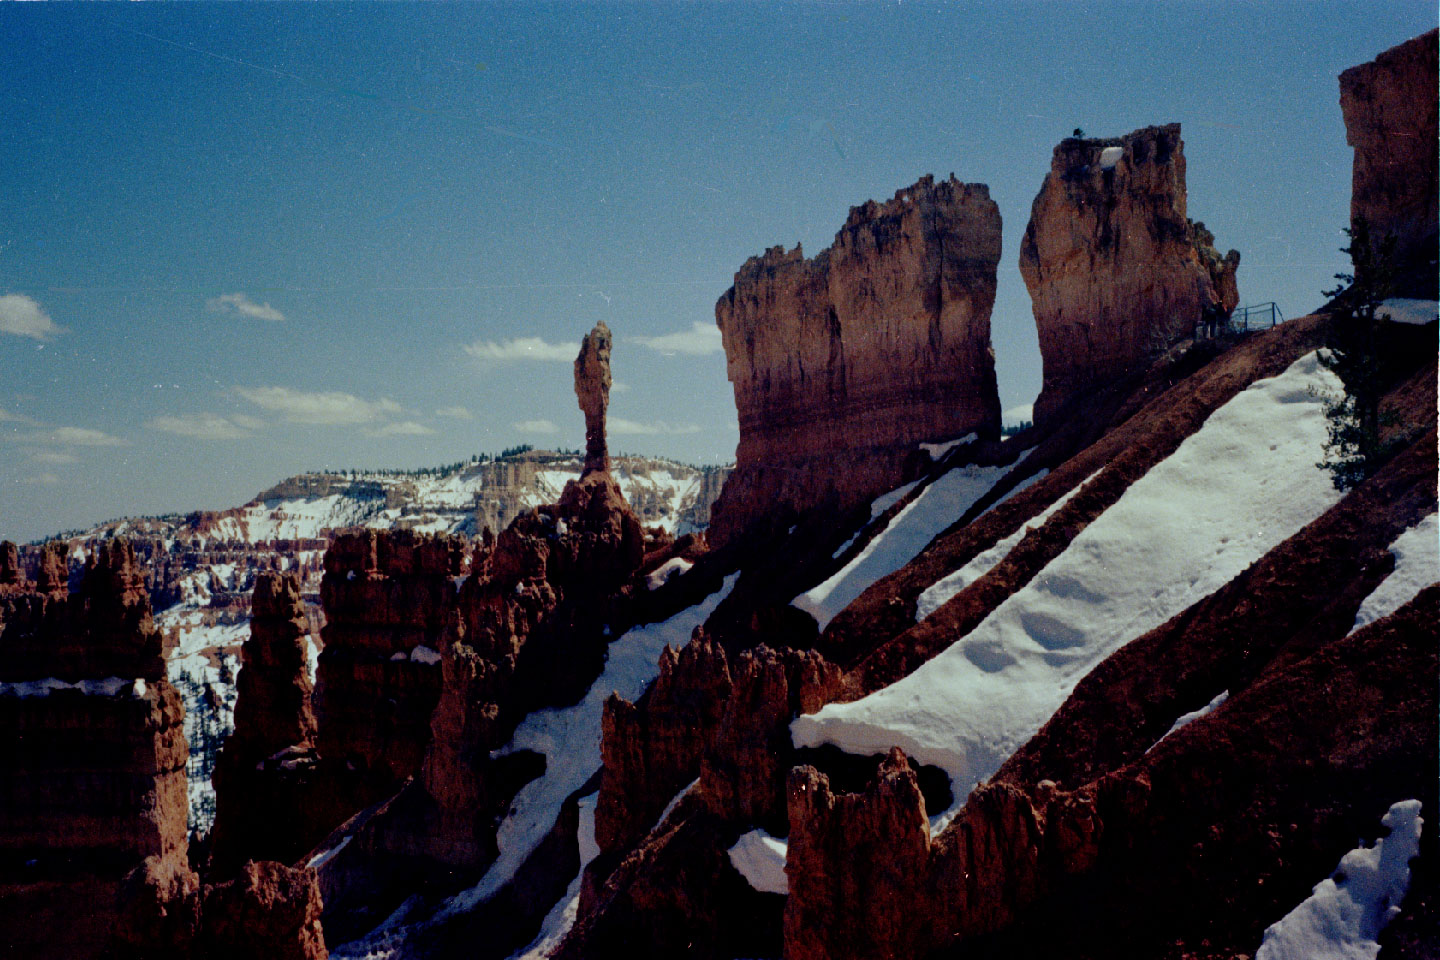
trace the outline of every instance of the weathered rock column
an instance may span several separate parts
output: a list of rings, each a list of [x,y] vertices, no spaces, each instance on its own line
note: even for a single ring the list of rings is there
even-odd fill
[[[1185,161],[1180,124],[1141,129],[1115,139],[1065,139],[1055,148],[1051,168],[1034,203],[1020,252],[1020,269],[1032,299],[1043,363],[1043,389],[1035,405],[1035,422],[1043,422],[1067,402],[1102,384],[1143,370],[1150,361],[1193,332],[1207,312],[1233,310],[1238,300],[1234,279],[1240,254],[1218,255],[1208,231],[1187,219]]]
[[[612,379],[610,368],[611,334],[606,324],[601,320],[582,341],[580,352],[574,363],[575,392],[586,421],[586,456],[581,478],[593,472],[608,472],[610,466],[606,438],[606,415]]]
[[[1432,30],[1380,54],[1374,61],[1347,69],[1340,76],[1340,100],[1349,145],[1354,147],[1351,212],[1352,224],[1365,219],[1376,239],[1393,234],[1400,273],[1398,295],[1433,299],[1436,295],[1437,197],[1437,30]]]

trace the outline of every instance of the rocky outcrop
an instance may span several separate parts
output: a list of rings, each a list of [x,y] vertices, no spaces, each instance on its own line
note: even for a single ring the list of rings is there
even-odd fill
[[[902,482],[902,466],[918,443],[999,431],[999,409],[989,331],[1001,245],[1001,216],[985,185],[924,178],[887,201],[854,207],[831,247],[807,260],[801,250],[776,247],[748,260],[715,306],[740,423],[737,466],[715,508],[710,533],[712,543],[720,547],[763,524],[783,529],[795,515],[815,510],[848,511]]]
[[[582,340],[580,352],[574,363],[575,391],[586,423],[586,454],[581,479],[593,472],[609,472],[610,464],[606,439],[606,414],[612,381],[610,369],[611,333],[602,320]]]
[[[1043,363],[1043,388],[1035,406],[1035,421],[1042,424],[1067,402],[1097,386],[1138,373],[1172,345],[1192,335],[1200,321],[1231,311],[1239,300],[1233,279],[1240,259],[1236,251],[1220,257],[1207,230],[1188,221],[1185,160],[1179,123],[1138,130],[1118,139],[1065,139],[1055,148],[1051,168],[1035,201],[1020,252],[1020,269],[1032,299]]]
[[[1432,30],[1380,54],[1374,61],[1350,68],[1340,75],[1340,101],[1349,145],[1354,148],[1351,211],[1352,224],[1364,219],[1377,240],[1387,235],[1395,236],[1401,296],[1434,298],[1436,294],[1437,198],[1437,117],[1434,98],[1437,87],[1437,30]]]
[[[311,703],[312,687],[307,668],[308,622],[297,575],[265,573],[258,576],[251,604],[251,636],[243,648],[234,731],[221,748],[213,778],[216,794],[216,818],[211,839],[211,870],[226,876],[246,860],[264,859],[291,863],[315,845],[349,811],[336,811],[317,796],[314,783],[316,723]]]
[[[430,717],[440,696],[442,635],[453,604],[456,580],[464,571],[466,541],[461,537],[418,535],[408,531],[383,532],[368,530],[337,535],[325,556],[325,575],[320,588],[326,616],[316,692],[317,748],[326,761],[356,770],[367,784],[358,808],[387,795],[420,769],[430,737]]]
[[[203,921],[195,955],[218,960],[324,960],[328,955],[320,920],[322,907],[315,871],[310,867],[291,868],[275,862],[246,862],[235,879],[205,888],[202,909]]]
[[[790,774],[787,791],[791,829],[785,866],[790,890],[785,912],[786,960],[827,960],[834,957],[879,958],[918,956],[930,935],[917,907],[928,902],[930,834],[924,801],[915,776],[902,752],[895,748],[884,761],[865,793],[835,795],[827,777],[811,766],[796,767]]]
[[[92,554],[75,593],[66,593],[62,549],[47,549],[34,587],[12,575],[0,592],[0,942],[14,955],[92,957],[143,914],[190,930],[190,921],[171,913],[166,904],[193,894],[198,882],[187,866],[186,746],[181,698],[165,678],[161,637],[155,629],[141,571],[128,541],[116,540]],[[142,874],[152,879],[154,910],[141,910]]]

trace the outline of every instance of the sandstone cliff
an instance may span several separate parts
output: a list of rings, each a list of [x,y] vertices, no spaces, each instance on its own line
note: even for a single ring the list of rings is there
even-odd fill
[[[918,443],[998,431],[999,411],[989,333],[1001,239],[1001,217],[985,186],[924,178],[883,204],[872,201],[853,209],[831,246],[812,259],[777,246],[746,262],[715,307],[740,421],[736,469],[715,507],[710,536],[719,547],[762,525],[790,524],[788,517],[821,508],[845,513],[902,482],[902,465]]]
[[[1397,240],[1396,254],[1400,271],[1399,295],[1434,299],[1436,295],[1437,197],[1437,112],[1435,106],[1437,83],[1437,31],[1432,30],[1380,54],[1374,61],[1350,68],[1340,75],[1340,100],[1349,145],[1354,148],[1351,212],[1352,223],[1365,219],[1377,239],[1391,234]]]
[[[1179,124],[1140,129],[1117,139],[1065,139],[1055,149],[1050,170],[1035,201],[1020,252],[1020,268],[1033,302],[1043,364],[1043,388],[1035,406],[1035,421],[1042,424],[1068,401],[1110,381],[1143,372],[1148,363],[1178,341],[1190,337],[1207,311],[1229,313],[1238,303],[1234,279],[1240,256],[1234,251],[1220,258],[1207,231],[1188,222],[1184,148]]]

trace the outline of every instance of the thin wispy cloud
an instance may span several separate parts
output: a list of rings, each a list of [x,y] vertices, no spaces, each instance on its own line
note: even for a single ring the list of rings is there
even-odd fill
[[[541,434],[554,434],[559,432],[558,425],[547,419],[534,419],[512,423],[512,428],[522,433]]]
[[[477,341],[463,347],[464,352],[473,358],[483,361],[501,361],[522,360],[572,362],[579,352],[579,343],[564,343],[552,344],[538,337],[522,337],[501,342],[489,341]]]
[[[28,456],[27,462],[39,464],[54,465],[72,465],[79,462],[79,458],[73,454],[56,451],[41,451]]]
[[[147,421],[146,426],[154,430],[194,439],[214,441],[246,438],[252,436],[254,428],[245,426],[219,415],[208,413],[159,416]],[[250,422],[260,422],[247,417]]]
[[[716,325],[708,323],[693,322],[690,329],[652,337],[640,336],[629,338],[636,343],[665,354],[706,355],[722,352],[723,348],[720,330]]]
[[[412,436],[433,435],[436,431],[418,422],[410,420],[386,424],[372,432],[377,436]]]
[[[616,394],[628,392],[631,388],[628,383],[617,381],[613,381],[611,388],[611,393]]]
[[[52,428],[43,427],[33,433],[4,435],[0,433],[0,438],[27,444],[97,447],[104,447],[126,445],[128,441],[111,435],[100,430],[81,427],[64,426]]]
[[[640,422],[613,416],[607,419],[608,432],[617,435],[670,435],[693,434],[702,431],[698,425],[690,424],[671,424],[664,421]]]
[[[206,301],[207,308],[213,312],[272,322],[282,322],[286,319],[282,313],[267,303],[255,303],[243,291],[221,295]]]
[[[0,297],[0,332],[45,341],[50,340],[67,331],[52,320],[36,300],[22,294],[8,294]]]
[[[443,407],[436,410],[436,416],[444,418],[463,420],[472,420],[473,416],[469,410],[463,405],[457,405],[453,406]]]
[[[357,425],[371,423],[388,415],[401,413],[400,406],[386,397],[376,401],[368,401],[344,392],[306,392],[278,386],[253,388],[236,387],[236,394],[262,409],[278,415],[288,422],[315,425]]]
[[[46,472],[39,474],[23,478],[20,482],[31,485],[50,486],[56,485],[62,482],[61,478],[56,474],[52,472]]]

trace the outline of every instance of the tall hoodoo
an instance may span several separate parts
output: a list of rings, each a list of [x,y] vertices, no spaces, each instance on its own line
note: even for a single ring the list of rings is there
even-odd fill
[[[802,514],[820,507],[846,511],[901,483],[903,462],[919,443],[999,430],[999,408],[989,327],[1001,247],[1001,217],[985,185],[926,177],[882,204],[872,201],[853,208],[831,247],[807,260],[800,249],[772,248],[744,264],[715,306],[739,417],[737,466],[713,512],[710,538],[717,546],[733,540],[763,517],[780,524],[785,513]]]
[[[1340,100],[1349,144],[1354,148],[1351,212],[1352,223],[1364,218],[1376,236],[1394,235],[1397,242],[1396,255],[1400,265],[1399,294],[1434,299],[1436,293],[1437,199],[1437,115],[1435,99],[1437,84],[1437,29],[1381,53],[1374,61],[1349,68],[1340,75]]]
[[[263,572],[258,575],[252,597],[251,635],[243,647],[233,734],[224,742],[215,768],[216,820],[212,835],[211,869],[227,875],[249,859],[270,858],[289,863],[314,844],[316,831],[307,815],[315,804],[297,783],[303,766],[313,765],[312,751],[316,728],[307,658],[308,626],[298,575]]]
[[[1187,219],[1186,167],[1179,123],[1141,129],[1116,139],[1065,139],[1054,150],[1051,168],[1036,199],[1020,251],[1020,269],[1032,299],[1043,363],[1043,387],[1034,409],[1039,423],[1088,389],[1143,370],[1149,361],[1192,333],[1204,316],[1231,312],[1238,302],[1234,276],[1240,260],[1236,250],[1220,256],[1208,231]]]
[[[586,456],[581,478],[593,472],[608,472],[610,466],[606,438],[606,414],[612,380],[610,368],[611,334],[606,324],[601,320],[582,341],[580,352],[574,363],[575,392],[586,421]]]

